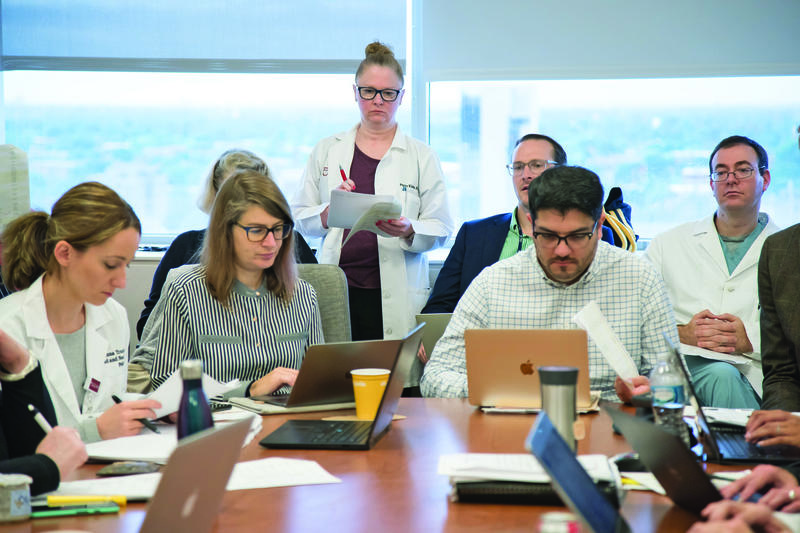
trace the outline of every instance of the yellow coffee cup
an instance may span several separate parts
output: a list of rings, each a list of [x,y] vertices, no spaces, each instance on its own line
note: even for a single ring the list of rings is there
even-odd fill
[[[367,368],[357,369],[351,371],[353,381],[354,393],[356,408],[356,415],[357,419],[374,420],[385,389],[390,373],[389,369]]]

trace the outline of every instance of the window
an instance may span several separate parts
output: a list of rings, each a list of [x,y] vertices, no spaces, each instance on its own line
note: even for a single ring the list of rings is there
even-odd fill
[[[800,158],[797,141],[800,101],[800,76],[778,77],[470,82],[433,82],[430,89],[430,142],[441,158],[446,175],[453,216],[458,222],[510,211],[517,203],[504,165],[509,162],[515,140],[527,133],[536,132],[550,135],[566,149],[569,164],[584,166],[598,173],[607,192],[610,187],[621,186],[626,201],[633,206],[633,225],[641,237],[650,237],[677,224],[709,215],[716,208],[709,186],[708,156],[719,141],[730,135],[741,134],[752,138],[764,146],[769,154],[772,183],[762,199],[762,207],[782,228],[797,222],[800,209]]]
[[[225,150],[236,147],[247,149],[264,158],[284,194],[290,199],[298,186],[310,151],[320,139],[351,127],[359,120],[352,90],[353,75],[222,74],[13,71],[4,73],[6,140],[29,153],[31,206],[48,211],[57,198],[71,186],[82,181],[97,180],[112,187],[130,202],[143,222],[145,234],[172,234],[205,227],[207,220],[196,204],[211,164]],[[402,105],[397,117],[406,129],[410,112]]]

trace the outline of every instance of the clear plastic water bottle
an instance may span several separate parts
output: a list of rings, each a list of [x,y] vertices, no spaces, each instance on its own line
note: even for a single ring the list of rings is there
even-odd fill
[[[685,403],[685,392],[683,375],[677,367],[676,354],[671,350],[666,352],[660,357],[649,378],[652,395],[652,402],[655,422],[664,429],[680,437],[688,447],[690,443],[687,424],[683,421],[683,415]]]
[[[177,421],[177,434],[179,439],[214,426],[210,406],[202,387],[203,362],[199,360],[188,360],[181,363],[180,371],[183,382],[183,392],[179,407]]]

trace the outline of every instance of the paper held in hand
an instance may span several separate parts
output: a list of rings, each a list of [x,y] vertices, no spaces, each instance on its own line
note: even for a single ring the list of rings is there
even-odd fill
[[[636,365],[617,335],[613,330],[595,301],[592,301],[576,314],[573,320],[578,326],[585,330],[597,346],[604,357],[620,378],[628,382],[634,377],[639,375]]]
[[[395,219],[401,217],[402,207],[392,195],[374,195],[351,192],[336,189],[331,192],[330,206],[327,226],[352,229],[343,245],[357,232],[364,230],[386,237],[392,236],[379,229],[375,224],[380,220]]]

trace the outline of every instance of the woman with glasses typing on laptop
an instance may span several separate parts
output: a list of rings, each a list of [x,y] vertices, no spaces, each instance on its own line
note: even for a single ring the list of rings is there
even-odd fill
[[[0,328],[27,349],[40,366],[46,388],[53,404],[58,425],[77,428],[84,442],[137,434],[143,426],[137,419],[153,417],[160,404],[152,399],[114,404],[111,395],[125,393],[130,331],[126,313],[122,306],[111,298],[114,290],[125,287],[127,267],[133,259],[139,243],[141,228],[140,221],[130,206],[111,189],[101,183],[89,182],[72,187],[53,206],[51,214],[39,211],[30,212],[9,223],[3,234],[3,274],[8,287],[19,290],[0,301]]]
[[[142,310],[136,327],[139,340],[145,336],[144,329],[149,318],[160,298],[164,284],[170,271],[183,265],[199,263],[200,253],[206,229],[187,231],[177,236],[164,254],[153,276],[151,290]],[[265,162],[255,154],[249,151],[240,149],[230,149],[221,154],[212,166],[206,178],[198,205],[204,213],[210,213],[216,196],[223,183],[234,173],[244,170],[253,170],[270,177],[270,172]],[[138,360],[131,360],[128,371],[128,391],[146,392],[150,385],[149,368],[152,354],[146,354]],[[294,233],[297,260],[302,263],[317,263],[316,259],[311,249],[299,233]]]
[[[220,381],[239,379],[242,383],[230,396],[265,395],[293,385],[307,346],[324,342],[315,292],[310,284],[298,278],[294,253],[293,222],[288,204],[277,185],[261,173],[254,171],[241,171],[225,181],[215,199],[199,265],[183,266],[175,279],[166,283],[160,302],[149,321],[160,315],[161,326],[150,329],[150,335],[142,339],[142,345],[151,346],[153,353],[151,376],[154,389],[159,386],[187,359],[202,359],[206,374]]]
[[[430,147],[402,133],[398,127],[395,116],[404,96],[402,68],[389,48],[377,41],[366,46],[365,57],[355,74],[354,95],[360,111],[361,121],[352,129],[322,140],[314,148],[304,173],[302,185],[292,201],[299,229],[306,237],[323,237],[319,262],[339,265],[347,275],[353,340],[401,338],[416,325],[415,317],[427,300],[429,283],[427,257],[422,253],[444,244],[452,229],[442,172],[438,158]],[[378,221],[375,225],[381,236],[365,231],[357,233],[343,246],[348,230],[328,226],[330,195],[335,189],[366,194],[389,195],[395,198],[402,208],[400,217]],[[422,366],[412,372],[411,383],[418,382]]]

